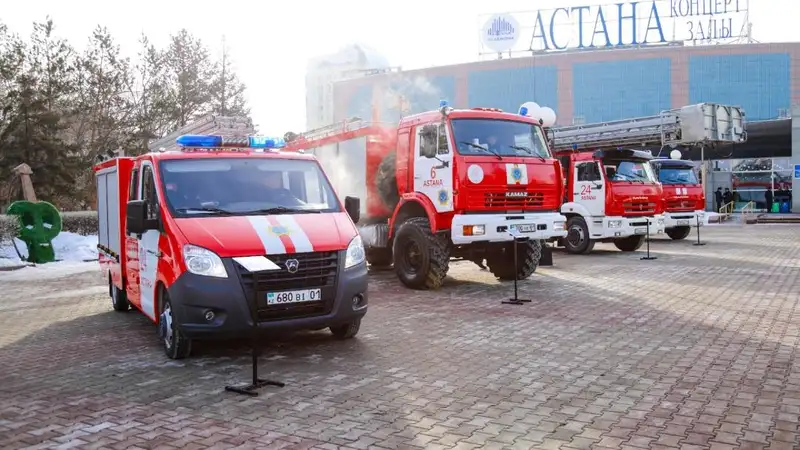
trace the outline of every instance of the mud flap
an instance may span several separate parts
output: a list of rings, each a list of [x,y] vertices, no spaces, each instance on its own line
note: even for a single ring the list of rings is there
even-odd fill
[[[553,259],[552,248],[544,239],[541,242],[542,247],[541,256],[539,263],[539,266],[553,266]]]

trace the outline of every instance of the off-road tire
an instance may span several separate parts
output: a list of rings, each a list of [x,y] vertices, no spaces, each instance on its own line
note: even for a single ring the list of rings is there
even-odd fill
[[[109,273],[109,295],[111,299],[113,310],[119,312],[127,312],[130,308],[130,304],[127,299],[126,290],[121,290],[115,286],[111,278],[111,276]]]
[[[567,221],[566,227],[568,235],[563,240],[564,247],[568,253],[575,254],[582,254],[589,253],[593,248],[595,243],[590,237],[588,227],[584,219],[579,216],[572,216]],[[570,236],[573,232],[582,234],[582,240],[579,242],[573,242],[575,236]]]
[[[691,227],[687,226],[680,226],[682,227],[669,228],[665,230],[666,234],[673,240],[682,240],[688,237],[691,232]]]
[[[345,324],[330,327],[330,330],[333,335],[335,339],[342,340],[350,339],[356,336],[360,330],[361,318],[359,318]]]
[[[400,200],[397,183],[396,172],[396,156],[393,151],[383,159],[379,165],[375,180],[380,199],[389,211],[393,211]]]
[[[185,337],[178,327],[173,315],[171,323],[171,330],[173,338],[171,344],[162,336],[162,343],[166,356],[171,359],[178,360],[186,358],[191,354],[191,340]],[[163,291],[161,303],[161,315],[169,307],[172,312],[171,304],[167,294]],[[159,328],[169,326],[163,322],[164,318],[160,315],[159,320]]]
[[[624,252],[631,252],[636,251],[644,244],[645,240],[645,235],[634,235],[614,240],[614,245],[620,250]]]
[[[435,234],[431,231],[430,223],[427,218],[414,217],[407,220],[399,226],[394,239],[393,249],[395,262],[394,267],[400,281],[409,288],[421,290],[435,290],[441,287],[449,268],[449,258],[448,241],[444,236]],[[410,242],[416,242],[420,249],[422,261],[420,271],[414,271],[407,262],[404,247]]]
[[[366,250],[366,258],[368,263],[372,266],[379,268],[383,268],[391,266],[393,262],[392,248],[373,248]]]
[[[496,278],[503,281],[512,281],[516,278],[518,280],[524,280],[531,276],[537,269],[542,253],[542,243],[538,240],[526,240],[528,241],[517,242],[517,265],[515,274],[513,241],[493,250],[487,261],[489,269]]]

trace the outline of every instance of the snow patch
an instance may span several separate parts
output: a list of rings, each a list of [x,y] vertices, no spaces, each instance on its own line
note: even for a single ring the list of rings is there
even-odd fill
[[[42,265],[36,268],[42,268],[59,266],[74,267],[76,263],[82,263],[86,261],[96,261],[98,258],[98,235],[92,235],[85,236],[70,232],[62,232],[53,239],[52,243],[57,261],[53,263]],[[28,264],[24,261],[21,261],[13,245],[10,241],[0,242],[0,267],[23,266]],[[18,239],[14,239],[16,247],[23,257],[27,257],[27,248],[25,244]]]

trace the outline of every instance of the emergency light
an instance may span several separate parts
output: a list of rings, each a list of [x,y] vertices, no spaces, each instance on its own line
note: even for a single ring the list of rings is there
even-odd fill
[[[182,135],[176,139],[176,143],[181,146],[186,147],[214,148],[225,147],[247,148],[276,149],[286,146],[285,139],[262,136],[250,136],[241,138],[220,136],[216,135]]]

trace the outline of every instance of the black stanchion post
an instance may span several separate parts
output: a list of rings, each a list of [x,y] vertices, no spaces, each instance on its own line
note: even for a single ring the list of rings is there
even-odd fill
[[[285,383],[272,380],[259,378],[258,373],[258,359],[261,349],[258,326],[257,297],[258,293],[255,291],[249,300],[250,311],[252,323],[250,340],[251,352],[251,359],[252,379],[250,384],[237,386],[225,386],[225,391],[252,396],[259,396],[257,390],[263,387],[268,386],[284,387]]]
[[[650,239],[649,226],[650,218],[647,218],[646,227],[646,256],[640,258],[640,260],[654,260],[658,258],[650,255]]]
[[[514,271],[514,297],[504,301],[502,301],[502,304],[512,304],[519,305],[531,302],[531,299],[520,299],[518,296],[518,252],[517,248],[518,242],[518,236],[515,231],[517,230],[513,230],[508,234],[511,234],[513,238],[513,249]]]
[[[707,244],[705,243],[700,241],[700,222],[699,215],[696,215],[696,224],[697,242],[692,245],[697,246],[702,246]]]

